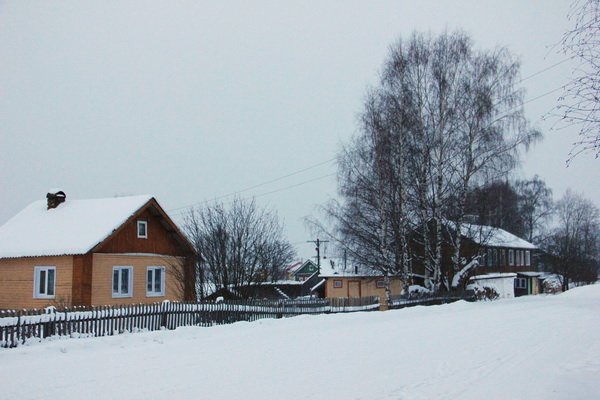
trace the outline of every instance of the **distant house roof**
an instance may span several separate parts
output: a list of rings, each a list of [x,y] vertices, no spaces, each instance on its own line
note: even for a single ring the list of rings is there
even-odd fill
[[[293,273],[304,264],[303,263],[302,261],[297,261],[287,266],[286,269],[289,273]]]
[[[67,200],[56,208],[47,209],[47,201],[37,201],[31,204],[0,227],[0,258],[67,255],[85,254],[109,236],[148,202],[153,198],[148,195],[136,196],[79,200]]]
[[[348,264],[345,269],[342,262],[331,258],[321,260],[320,272],[319,276],[327,278],[330,277],[381,277],[383,274],[361,266],[352,266]]]
[[[520,249],[537,249],[537,247],[531,243],[502,229],[484,225],[468,224],[461,224],[460,229],[461,235],[469,239],[478,244],[489,247],[517,248]]]

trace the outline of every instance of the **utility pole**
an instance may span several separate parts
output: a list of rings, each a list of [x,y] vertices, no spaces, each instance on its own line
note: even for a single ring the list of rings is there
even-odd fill
[[[316,249],[317,257],[316,255],[317,261],[317,266],[319,275],[320,273],[320,246],[322,243],[326,243],[330,242],[326,240],[321,240],[317,238],[316,241],[307,241],[307,243],[314,243],[316,246],[315,251]]]

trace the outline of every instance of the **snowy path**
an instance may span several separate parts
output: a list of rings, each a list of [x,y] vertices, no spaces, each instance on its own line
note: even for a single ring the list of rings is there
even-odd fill
[[[559,296],[539,296],[483,303],[459,303],[394,311],[328,316],[304,316],[283,320],[269,320],[208,328],[191,328],[97,339],[59,340],[0,352],[0,399],[203,399],[489,399],[600,399],[600,386],[596,382],[600,372],[600,285],[576,289]]]

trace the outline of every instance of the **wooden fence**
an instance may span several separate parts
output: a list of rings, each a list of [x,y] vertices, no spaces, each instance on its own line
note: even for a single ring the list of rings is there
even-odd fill
[[[424,305],[424,306],[445,304],[455,302],[460,300],[471,301],[475,301],[476,297],[470,292],[465,292],[463,293],[457,293],[445,295],[431,294],[418,294],[411,296],[402,295],[398,296],[392,296],[389,309],[398,309],[420,305]]]
[[[379,298],[375,297],[360,298],[283,300],[279,301],[265,300],[253,300],[231,301],[216,303],[185,303],[167,302],[142,305],[86,307],[65,308],[60,310],[51,308],[43,310],[0,311],[0,347],[15,347],[29,340],[40,340],[51,336],[94,337],[119,334],[125,332],[148,331],[163,329],[173,329],[183,326],[209,326],[232,323],[240,321],[253,321],[265,318],[280,318],[306,314],[317,314],[375,310],[379,309]]]

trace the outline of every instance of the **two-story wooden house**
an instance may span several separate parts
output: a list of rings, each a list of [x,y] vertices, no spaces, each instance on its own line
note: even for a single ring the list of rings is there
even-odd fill
[[[454,237],[459,234],[461,239],[460,256],[463,265],[468,264],[477,257],[478,266],[469,272],[469,276],[477,276],[479,280],[484,281],[488,284],[494,279],[503,282],[501,286],[506,286],[506,277],[514,278],[514,295],[536,294],[540,292],[540,284],[533,260],[533,254],[537,250],[536,246],[502,229],[489,226],[467,223],[458,225],[450,221],[446,221],[443,228],[444,244],[442,248],[442,273],[448,282],[452,282],[455,274],[459,272],[452,269],[453,248],[451,244]],[[413,267],[415,283],[427,286],[427,276],[423,263],[423,247],[418,244],[413,246]]]
[[[195,300],[194,283],[194,265],[197,257],[194,248],[152,196],[138,196],[80,200],[68,200],[63,191],[47,194],[47,201],[34,202],[0,227],[0,309],[38,308],[50,305],[96,305],[147,303],[165,300]]]

